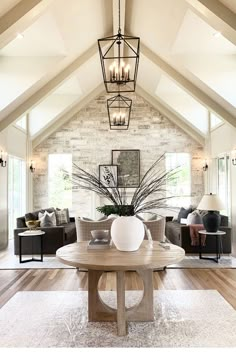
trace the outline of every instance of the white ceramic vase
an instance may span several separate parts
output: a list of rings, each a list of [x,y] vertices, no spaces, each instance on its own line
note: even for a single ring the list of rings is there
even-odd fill
[[[111,227],[111,237],[117,249],[121,251],[134,251],[138,250],[144,238],[144,226],[141,220],[134,216],[121,216],[114,220]]]

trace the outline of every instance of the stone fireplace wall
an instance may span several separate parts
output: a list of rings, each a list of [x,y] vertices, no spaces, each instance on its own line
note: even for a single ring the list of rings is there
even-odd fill
[[[48,155],[54,153],[71,153],[73,161],[85,169],[98,172],[98,164],[111,164],[111,150],[118,149],[140,149],[141,176],[161,154],[168,152],[183,152],[190,153],[192,157],[191,169],[192,177],[191,175],[192,192],[191,203],[195,205],[199,202],[204,192],[204,181],[202,168],[204,157],[203,147],[189,136],[177,126],[146,102],[143,98],[136,94],[132,94],[133,106],[129,130],[125,131],[110,131],[108,123],[108,117],[106,107],[106,99],[109,97],[105,94],[92,101],[57,131],[35,148],[33,157],[37,167],[34,176],[34,192],[33,197],[34,209],[39,209],[48,206]],[[73,203],[71,212],[75,215],[92,216],[97,200],[92,192],[74,190],[72,195]]]

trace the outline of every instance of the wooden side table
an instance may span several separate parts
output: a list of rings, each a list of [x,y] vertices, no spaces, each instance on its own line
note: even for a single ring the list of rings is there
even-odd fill
[[[20,263],[24,263],[32,261],[43,262],[43,236],[45,233],[44,231],[38,230],[35,231],[31,231],[20,233],[18,234],[19,238],[19,261]],[[28,259],[22,260],[22,239],[25,237],[31,237],[32,239],[32,258]],[[40,237],[41,251],[41,257],[39,258],[34,258],[33,255],[33,238],[35,237]]]
[[[222,240],[221,236],[226,234],[226,232],[222,231],[212,232],[208,232],[205,230],[200,230],[199,232],[198,230],[199,238],[199,258],[202,259],[211,260],[217,263],[219,262],[220,256],[220,252],[224,253],[223,252]],[[211,257],[203,257],[202,254],[201,235],[204,234],[202,235],[207,235],[215,237],[216,243],[216,256],[215,258]]]
[[[88,242],[79,242],[65,246],[57,250],[56,254],[59,260],[63,263],[77,267],[88,268],[88,317],[89,321],[117,321],[118,335],[123,336],[127,334],[127,321],[154,321],[153,298],[153,269],[160,268],[178,262],[184,258],[185,253],[183,249],[175,245],[169,244],[169,249],[165,249],[161,247],[158,241],[153,241],[153,248],[149,247],[148,241],[143,241],[139,250],[132,252],[123,252],[119,251],[113,246],[109,249],[87,249]],[[125,306],[125,272],[131,270],[135,271],[142,277],[144,288],[143,297],[140,303],[128,309]],[[117,310],[106,305],[99,296],[98,285],[99,280],[104,271],[112,271],[116,272],[117,286]]]

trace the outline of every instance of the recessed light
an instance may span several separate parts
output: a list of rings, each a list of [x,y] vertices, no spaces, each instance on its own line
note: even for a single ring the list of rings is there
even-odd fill
[[[23,39],[24,37],[24,35],[20,33],[17,33],[16,38],[17,39]]]
[[[217,38],[221,36],[223,34],[221,32],[217,31],[218,32],[214,32],[213,35],[216,39]]]

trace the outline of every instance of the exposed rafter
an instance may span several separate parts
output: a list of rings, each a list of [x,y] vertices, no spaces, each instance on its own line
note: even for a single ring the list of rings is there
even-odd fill
[[[151,95],[146,91],[139,86],[137,86],[136,91],[140,96],[141,96],[151,105],[170,120],[176,125],[181,128],[184,132],[190,136],[196,141],[203,146],[204,146],[205,142],[204,135],[199,131],[191,124],[186,121],[181,115],[176,112],[172,111],[172,110],[162,103],[155,97]]]
[[[208,10],[216,16],[218,17],[229,26],[234,30],[236,30],[236,14],[226,7],[223,3],[218,0],[187,0],[189,3],[201,12],[205,12],[206,14],[206,10]]]
[[[33,148],[34,148],[51,135],[69,120],[77,113],[87,105],[90,101],[94,99],[105,91],[104,86],[105,85],[101,84],[91,92],[85,97],[69,107],[61,113],[54,118],[49,124],[44,127],[42,131],[37,134],[33,140],[32,144]]]
[[[15,100],[8,106],[0,112],[0,131],[4,129],[27,112],[29,111],[39,103],[66,80],[76,72],[83,64],[94,56],[97,52],[97,44],[94,45],[68,65],[53,77],[42,85],[40,82],[37,86],[39,88],[30,95],[29,93],[26,99],[24,94]]]
[[[236,116],[235,116],[223,107],[215,100],[211,98],[211,97],[201,90],[195,85],[169,64],[159,56],[156,54],[145,45],[141,42],[141,51],[143,55],[144,55],[161,69],[165,73],[172,79],[180,86],[192,96],[211,111],[212,111],[221,117],[227,122],[236,127]]]
[[[200,16],[208,21],[210,25],[214,27],[217,31],[221,32],[226,38],[236,45],[236,14],[226,7],[223,3],[218,0],[186,0],[192,7]],[[215,21],[217,17],[218,21]],[[219,19],[221,20],[219,24]]]
[[[30,25],[42,12],[49,4],[53,0],[22,0],[0,18],[0,48],[6,46],[10,41],[14,39],[17,33],[22,31]]]

